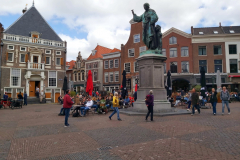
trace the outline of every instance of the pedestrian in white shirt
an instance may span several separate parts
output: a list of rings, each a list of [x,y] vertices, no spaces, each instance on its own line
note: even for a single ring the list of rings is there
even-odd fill
[[[84,107],[82,107],[80,108],[81,114],[81,116],[85,116],[87,110],[90,110],[93,104],[93,102],[89,96],[88,99],[88,100]]]

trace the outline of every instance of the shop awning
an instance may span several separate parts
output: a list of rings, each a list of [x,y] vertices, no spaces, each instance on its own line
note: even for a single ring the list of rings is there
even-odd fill
[[[78,86],[83,87],[84,87],[84,84],[75,84],[74,87],[80,87]]]
[[[227,77],[234,78],[240,77],[240,75],[230,75]]]

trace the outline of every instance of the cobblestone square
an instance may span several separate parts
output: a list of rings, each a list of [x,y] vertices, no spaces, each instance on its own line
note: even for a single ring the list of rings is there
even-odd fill
[[[109,159],[116,160],[120,159],[127,160],[148,160],[157,159],[161,160],[174,159],[194,159],[201,160],[210,159],[212,160],[239,159],[240,155],[240,103],[230,103],[231,114],[221,115],[221,104],[217,104],[217,115],[213,117],[211,109],[202,109],[200,114],[195,114],[194,116],[186,115],[162,116],[154,116],[154,122],[146,122],[144,116],[130,116],[119,114],[123,121],[117,121],[116,114],[111,121],[107,117],[111,114],[104,115],[90,114],[85,117],[73,117],[70,114],[69,121],[70,127],[64,127],[64,116],[58,116],[61,106],[55,104],[33,105],[24,106],[22,109],[0,109],[0,160],[30,159],[49,160],[67,159],[71,160],[86,159]]]

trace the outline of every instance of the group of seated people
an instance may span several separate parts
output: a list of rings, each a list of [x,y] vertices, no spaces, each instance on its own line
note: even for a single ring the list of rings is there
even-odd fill
[[[78,95],[75,97],[79,98],[80,103],[70,109],[74,112],[79,113],[80,116],[85,116],[88,110],[89,110],[94,107],[94,111],[95,113],[104,114],[108,112],[109,108],[112,108],[113,95],[108,96],[94,97],[91,98],[90,96],[86,97],[82,95]],[[121,95],[119,95],[119,106],[120,108],[128,106],[133,106],[134,98],[130,96],[126,96],[124,100],[123,98],[122,100]],[[64,97],[63,99],[60,95],[58,98],[59,103],[63,104],[63,103]],[[61,116],[64,109],[62,108],[61,108],[59,116],[60,114]]]

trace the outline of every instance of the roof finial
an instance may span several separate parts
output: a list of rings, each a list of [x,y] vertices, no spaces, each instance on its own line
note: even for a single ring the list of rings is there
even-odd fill
[[[33,7],[34,5],[34,0],[33,1]]]

